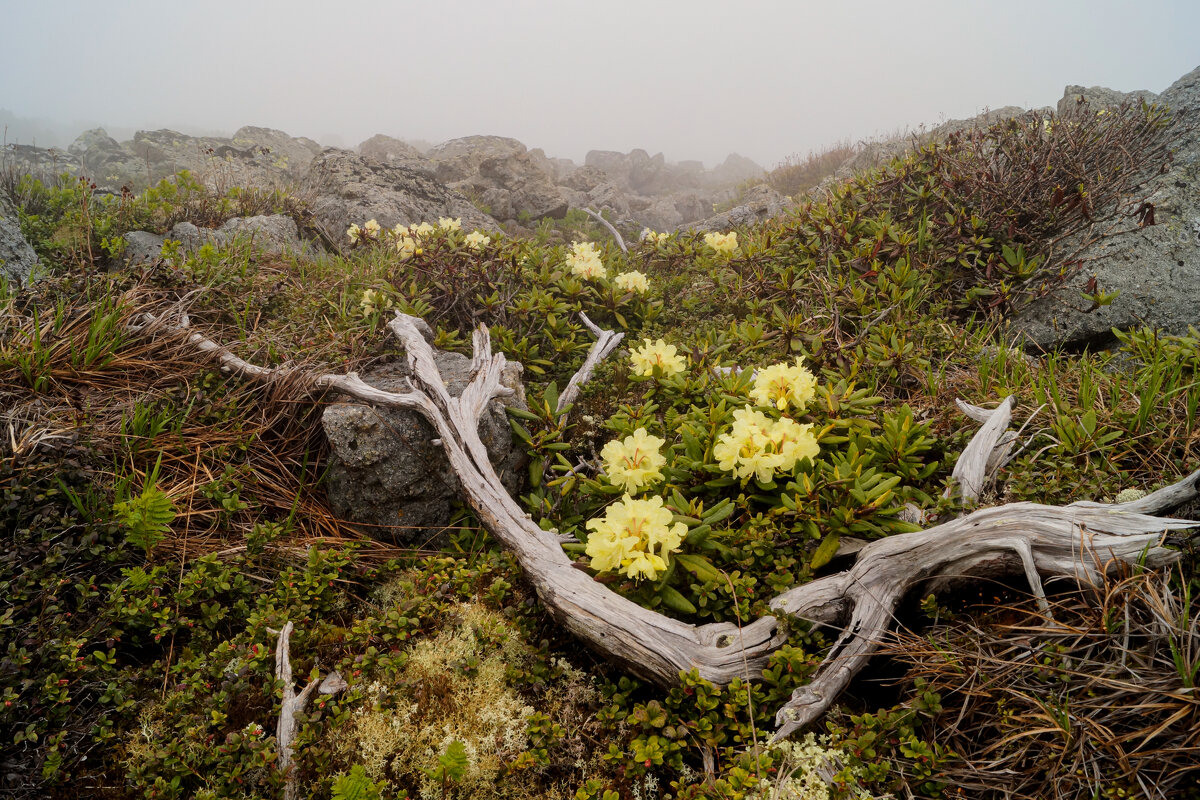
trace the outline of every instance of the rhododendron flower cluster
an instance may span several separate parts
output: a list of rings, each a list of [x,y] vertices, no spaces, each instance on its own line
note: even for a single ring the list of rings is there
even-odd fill
[[[384,310],[392,308],[393,304],[391,298],[376,290],[370,289],[366,289],[362,294],[360,301],[360,311],[363,316],[368,316],[374,313],[378,310]]]
[[[409,228],[412,237],[418,240],[427,236],[437,230],[434,226],[427,222],[422,222],[418,224],[414,222]]]
[[[734,424],[730,430],[719,437],[712,452],[721,469],[743,479],[754,477],[762,483],[769,483],[778,472],[790,472],[802,458],[815,458],[819,453],[819,446],[809,424],[802,425],[787,417],[775,421],[757,409],[741,408],[734,411]]]
[[[449,232],[452,231],[461,231],[461,218],[454,218],[440,217],[438,221],[438,226],[441,230]]]
[[[662,498],[635,499],[626,493],[621,500],[609,506],[604,517],[588,521],[587,528],[591,531],[584,551],[591,557],[591,566],[598,571],[619,571],[636,580],[653,579],[667,568],[667,556],[680,548],[687,531],[685,523],[672,523],[674,514],[664,506]]]
[[[347,230],[347,235],[351,242],[355,244],[366,241],[374,240],[378,238],[381,231],[381,227],[375,219],[371,219],[364,224],[361,228],[356,224],[351,224]]]
[[[572,242],[572,253],[567,258],[567,263],[573,275],[589,280],[605,276],[606,271],[598,250],[592,242]]]
[[[604,464],[604,470],[609,482],[631,494],[644,487],[651,486],[664,478],[660,468],[666,464],[666,457],[659,451],[665,443],[664,439],[648,434],[644,428],[637,428],[633,434],[619,441],[615,440],[609,441],[603,448],[600,454]]]
[[[676,346],[668,344],[661,338],[652,343],[647,337],[644,341],[643,346],[632,351],[630,355],[635,374],[642,376],[654,376],[656,368],[661,376],[668,377],[683,372],[686,366],[686,361],[678,352]]]
[[[473,249],[481,249],[487,246],[491,241],[490,237],[478,231],[474,231],[466,235],[465,240],[466,245]]]
[[[641,233],[640,238],[642,241],[646,241],[657,244],[665,242],[670,236],[670,234],[665,232],[656,232],[648,228],[644,228]]]
[[[629,272],[621,273],[616,276],[614,280],[614,285],[618,288],[627,291],[631,291],[639,293],[646,293],[649,289],[649,284],[647,276],[639,271],[635,270]]]
[[[705,244],[719,255],[729,256],[735,253],[738,249],[738,240],[736,231],[725,234],[713,232],[705,233],[704,240]]]
[[[803,411],[815,395],[816,377],[803,364],[801,357],[796,357],[794,364],[778,363],[757,371],[750,395],[758,406],[774,406],[782,412],[787,411],[790,406],[799,411]]]
[[[419,250],[417,241],[412,237],[406,234],[396,235],[396,247],[402,261],[406,260],[414,255]]]

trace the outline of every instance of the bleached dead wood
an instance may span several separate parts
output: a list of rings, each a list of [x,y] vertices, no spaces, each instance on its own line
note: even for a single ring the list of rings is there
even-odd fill
[[[293,623],[288,620],[278,634],[275,658],[276,668],[276,679],[283,683],[283,691],[281,709],[276,731],[276,740],[279,752],[277,768],[285,779],[285,800],[296,800],[298,788],[295,773],[290,770],[293,753],[292,743],[298,730],[297,715],[304,711],[314,692],[326,695],[335,695],[348,687],[338,672],[331,672],[323,681],[311,680],[298,695],[294,688],[290,655],[290,637],[294,629]]]
[[[819,718],[873,654],[899,602],[908,592],[980,575],[1024,573],[1035,593],[1042,594],[1042,578],[1060,576],[1091,583],[1115,562],[1163,565],[1177,556],[1160,545],[1164,531],[1197,526],[1191,521],[1151,516],[1196,498],[1200,470],[1179,483],[1131,503],[1115,505],[1082,502],[1063,507],[1018,503],[984,509],[929,529],[875,541],[862,548],[852,569],[786,591],[770,604],[778,614],[841,627],[842,633],[810,684],[797,690],[777,715],[778,739]],[[666,686],[677,681],[680,671],[696,669],[700,676],[717,684],[754,676],[787,637],[778,618],[769,615],[741,626],[724,623],[693,626],[644,608],[612,592],[575,567],[560,547],[560,538],[534,524],[503,487],[478,436],[478,421],[491,399],[509,392],[498,383],[505,363],[503,354],[492,354],[486,327],[475,330],[471,380],[460,397],[451,397],[442,382],[420,320],[399,314],[388,325],[406,349],[414,378],[406,392],[386,392],[367,385],[355,375],[322,375],[314,383],[369,403],[415,410],[431,422],[475,513],[488,530],[514,553],[551,617],[577,637],[628,672]],[[977,435],[981,458],[971,462],[986,465],[1007,424],[1012,402],[1004,401]],[[190,339],[224,365],[254,379],[269,380],[279,373],[250,365],[196,333]]]
[[[865,665],[891,623],[896,606],[909,590],[944,579],[961,580],[969,576],[1011,573],[1015,564],[1027,577],[1035,594],[1042,596],[1042,577],[1063,576],[1085,583],[1099,582],[1100,573],[1118,562],[1159,566],[1174,560],[1178,554],[1160,546],[1164,531],[1196,526],[1194,521],[1149,516],[1157,511],[1196,496],[1200,471],[1158,494],[1160,500],[1140,506],[1141,514],[1129,504],[1118,506],[1080,502],[1062,508],[1020,502],[984,509],[924,531],[892,536],[864,546],[851,570],[794,588],[771,602],[773,610],[816,622],[838,624],[845,618],[844,630],[811,683],[797,690],[777,715],[777,738],[815,721]]]
[[[952,473],[963,502],[977,502],[983,488],[1003,464],[1015,440],[1015,435],[1007,431],[1015,399],[1009,396],[1002,400],[996,409],[990,410],[971,405],[960,399],[956,400],[959,409],[970,418],[983,424],[980,429],[964,449]],[[951,488],[944,493],[949,496]]]
[[[560,413],[577,399],[583,386],[590,378],[595,369],[620,343],[624,338],[624,333],[605,330],[598,327],[581,311],[580,319],[596,338],[583,364],[572,377],[560,395],[555,410]]]
[[[622,236],[616,228],[599,213],[588,206],[582,210],[601,224],[611,233],[622,252],[628,254],[628,249]]]

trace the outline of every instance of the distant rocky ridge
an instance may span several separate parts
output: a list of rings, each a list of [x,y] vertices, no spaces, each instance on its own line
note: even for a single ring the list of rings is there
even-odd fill
[[[445,210],[468,202],[490,220],[477,226],[492,229],[498,221],[531,226],[545,218],[560,219],[572,208],[607,209],[630,229],[645,226],[666,231],[705,219],[716,205],[734,196],[737,184],[765,176],[764,168],[735,153],[711,171],[695,160],[670,164],[661,153],[589,151],[583,166],[562,158],[553,158],[514,139],[496,136],[469,136],[447,141],[424,151],[400,139],[381,134],[368,138],[353,151],[323,148],[315,141],[271,129],[247,126],[230,137],[193,136],[170,130],[138,131],[130,141],[118,142],[100,128],[82,132],[66,150],[10,144],[2,155],[4,165],[36,175],[72,174],[88,177],[102,191],[118,192],[124,187],[137,191],[185,169],[216,189],[245,185],[276,187],[313,181],[328,188],[330,158],[343,165],[350,156],[362,160],[361,169],[379,169],[371,183],[383,190],[382,182],[397,181],[389,190],[404,194],[404,181],[433,181],[456,194]],[[425,183],[416,193],[429,194],[430,186]],[[357,203],[360,212],[370,203]]]
[[[607,210],[624,228],[723,230],[761,222],[786,212],[795,202],[765,185],[752,185],[766,176],[760,165],[734,154],[712,170],[695,161],[674,163],[644,150],[589,152],[582,165],[531,149],[513,138],[471,135],[422,149],[384,134],[366,139],[355,151],[321,147],[316,142],[267,128],[243,127],[230,138],[194,137],[167,130],[138,132],[130,142],[117,142],[99,128],[82,133],[65,151],[10,144],[0,155],[0,166],[39,175],[69,173],[86,176],[103,190],[138,189],[186,168],[217,189],[240,185],[305,187],[313,199],[313,223],[326,233],[325,244],[342,244],[347,225],[373,218],[387,226],[461,216],[464,227],[522,233],[541,219],[562,217],[571,209]],[[1131,101],[1162,102],[1171,107],[1173,163],[1149,199],[1157,209],[1157,223],[1096,244],[1083,254],[1086,268],[1056,293],[1017,311],[1010,321],[1010,332],[1032,350],[1107,346],[1113,331],[1147,325],[1175,335],[1200,325],[1195,299],[1200,293],[1200,67],[1158,95],[1144,90],[1124,93],[1101,87],[1067,86],[1057,108],[1058,115],[1089,112]],[[833,183],[904,153],[916,144],[1029,113],[1048,116],[1053,110],[1007,107],[858,149],[826,182]],[[196,243],[249,235],[272,249],[289,250],[304,246],[281,219],[259,218],[242,224],[193,233]],[[0,264],[8,281],[27,282],[35,259],[16,226],[13,210],[0,208]],[[1093,276],[1101,291],[1120,293],[1110,305],[1087,310],[1079,294]],[[146,233],[145,252],[153,257],[158,238]]]

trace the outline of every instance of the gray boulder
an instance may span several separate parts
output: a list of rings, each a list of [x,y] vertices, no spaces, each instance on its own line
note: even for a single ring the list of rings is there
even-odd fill
[[[320,147],[309,139],[297,139],[277,130],[248,126],[239,129],[233,138],[215,137],[194,137],[172,130],[138,131],[131,142],[121,145],[134,155],[138,168],[135,175],[122,176],[122,182],[135,186],[151,184],[185,169],[210,188],[221,191],[233,186],[275,187],[289,184],[303,173]]]
[[[357,151],[365,157],[387,164],[398,164],[415,168],[429,168],[428,162],[418,149],[399,139],[381,134],[376,134],[358,145]]]
[[[481,164],[485,161],[496,159],[505,159],[526,153],[527,147],[519,141],[508,137],[475,135],[453,139],[438,145],[428,152],[427,157],[433,165],[435,175],[439,181],[448,184],[469,179],[479,174]]]
[[[757,224],[778,216],[794,206],[792,201],[766,184],[760,184],[750,189],[744,196],[739,204],[727,211],[713,215],[688,227],[698,232],[717,231],[726,232],[733,229]]]
[[[144,231],[131,231],[124,235],[125,246],[122,256],[124,263],[128,266],[142,266],[157,263],[161,258],[161,252],[164,242],[167,237]]]
[[[128,265],[148,265],[159,261],[163,244],[168,239],[180,242],[181,253],[188,254],[207,244],[222,247],[238,242],[245,242],[261,253],[273,255],[310,252],[308,245],[301,239],[295,221],[286,215],[263,215],[243,218],[232,218],[216,229],[200,228],[189,222],[179,222],[164,236],[142,231],[126,233],[123,260]]]
[[[1070,85],[1065,88],[1063,97],[1057,103],[1057,113],[1061,116],[1068,116],[1076,112],[1080,106],[1085,104],[1094,111],[1101,108],[1119,106],[1127,102],[1144,101],[1148,103],[1156,102],[1157,96],[1152,91],[1140,90],[1126,93],[1098,86],[1086,87]]]
[[[127,178],[144,171],[143,166],[133,154],[124,148],[101,127],[81,133],[68,148],[68,152],[80,160],[84,173],[99,185],[109,187],[122,182]]]
[[[461,218],[464,230],[500,231],[496,221],[478,210],[466,198],[433,179],[428,173],[400,165],[385,164],[349,151],[329,148],[315,159],[310,168],[309,177],[316,195],[312,205],[315,222],[322,227],[332,242],[346,242],[345,232],[351,224],[360,224],[374,218],[384,227],[425,222],[436,223],[439,217]]]
[[[1033,352],[1063,348],[1106,347],[1114,342],[1113,329],[1126,330],[1148,325],[1170,335],[1185,335],[1189,326],[1200,326],[1200,174],[1200,67],[1173,84],[1157,99],[1171,107],[1174,158],[1169,170],[1157,183],[1157,191],[1148,199],[1155,205],[1155,224],[1098,242],[1083,252],[1084,268],[1052,295],[1038,299],[1018,311],[1010,323],[1011,331]],[[1092,310],[1081,295],[1094,275],[1099,292],[1121,292],[1111,304]]]
[[[589,192],[601,185],[609,182],[608,174],[597,166],[585,166],[576,169],[565,175],[560,181],[561,185],[576,191]]]
[[[301,174],[321,151],[321,145],[314,141],[305,137],[293,137],[281,130],[252,126],[243,126],[234,133],[231,142],[234,147],[251,149],[260,167],[284,171],[296,175]]]
[[[465,183],[477,189],[496,189],[508,192],[512,211],[510,217],[528,217],[532,222],[546,218],[562,219],[568,210],[568,203],[551,180],[549,165],[544,157],[539,160],[532,154],[527,152],[518,154],[486,159],[479,164],[478,177]]]
[[[607,208],[620,217],[630,216],[631,210],[630,196],[616,184],[611,182],[606,182],[593,187],[587,194],[587,204],[596,211]]]
[[[462,499],[461,487],[440,445],[434,445],[435,430],[414,411],[378,408],[351,400],[326,407],[321,422],[332,452],[326,486],[332,510],[340,517],[362,526],[369,536],[409,547],[429,544],[449,523],[453,505]],[[519,362],[508,363],[501,381],[515,393],[503,402],[494,399],[480,421],[479,434],[506,489],[516,493],[523,475],[524,452],[514,445],[504,405],[526,409]],[[435,362],[452,396],[459,396],[469,381],[472,362],[464,355],[435,351]],[[359,375],[368,383],[384,390],[404,390],[410,373],[407,363],[396,361]]]
[[[296,222],[287,215],[279,214],[237,218],[231,218],[211,234],[213,240],[222,245],[238,240],[249,242],[259,252],[274,255],[289,253],[302,253],[308,251],[307,245],[301,240]]]
[[[83,168],[79,158],[69,152],[56,148],[43,148],[31,145],[9,144],[3,148],[3,160],[6,167],[18,174],[27,174],[44,181],[55,179],[64,174],[75,176],[82,175]]]
[[[37,255],[20,230],[18,214],[5,195],[0,194],[0,276],[5,282],[21,287],[28,285],[33,270],[37,262]]]
[[[764,168],[752,160],[736,153],[730,153],[724,162],[713,169],[705,177],[707,183],[717,186],[728,185],[735,185],[753,179],[760,179],[764,177],[766,172]]]

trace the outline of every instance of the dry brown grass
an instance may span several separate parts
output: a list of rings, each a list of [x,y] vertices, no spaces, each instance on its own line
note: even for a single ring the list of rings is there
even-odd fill
[[[1195,687],[1200,675],[1200,613],[1180,585],[1187,585],[1186,576],[1129,571],[1098,586],[1073,591],[1054,599],[1051,616],[1038,613],[1035,602],[998,607],[983,616],[942,625],[919,635],[898,633],[886,651],[912,668],[907,679],[926,678],[930,690],[941,693],[943,710],[934,723],[936,740],[962,757],[942,778],[973,798],[1094,798],[1098,797],[1195,798],[1200,784],[1200,700]]]
[[[770,186],[784,195],[793,196],[799,195],[818,185],[822,180],[831,175],[856,152],[856,148],[847,140],[842,140],[811,151],[804,155],[795,154],[786,158],[778,165],[768,172],[767,181]]]

